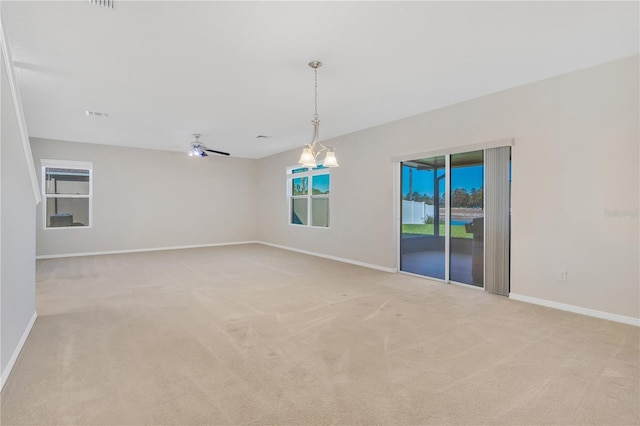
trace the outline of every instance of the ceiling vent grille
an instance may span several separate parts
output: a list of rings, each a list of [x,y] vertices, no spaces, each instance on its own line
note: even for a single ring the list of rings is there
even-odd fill
[[[91,4],[105,8],[108,8],[113,9],[114,7],[114,0],[89,0],[90,4]]]
[[[92,117],[97,117],[108,118],[109,116],[109,114],[104,112],[100,112],[87,110],[86,113],[87,116]]]

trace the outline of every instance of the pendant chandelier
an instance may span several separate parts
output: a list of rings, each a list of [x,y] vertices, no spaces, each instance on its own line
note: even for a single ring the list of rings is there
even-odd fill
[[[317,160],[320,153],[326,152],[322,164],[325,167],[339,167],[335,153],[335,149],[324,145],[319,142],[319,127],[318,104],[317,100],[318,96],[317,70],[323,63],[319,61],[312,61],[308,65],[314,69],[315,79],[315,111],[314,118],[312,121],[314,128],[312,142],[304,146],[300,159],[298,163],[304,167],[308,167],[312,168],[318,165]]]

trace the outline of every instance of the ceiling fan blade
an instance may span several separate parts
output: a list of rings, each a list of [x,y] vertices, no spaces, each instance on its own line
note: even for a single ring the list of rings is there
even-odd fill
[[[217,150],[205,149],[205,151],[206,151],[222,155],[229,156],[230,154],[226,152],[218,151]]]

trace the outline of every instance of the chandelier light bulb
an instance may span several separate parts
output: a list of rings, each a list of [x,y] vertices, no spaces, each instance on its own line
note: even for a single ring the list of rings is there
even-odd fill
[[[327,152],[324,160],[322,164],[326,167],[338,167],[339,165],[336,158],[335,153],[333,150],[333,148],[329,148]]]
[[[304,148],[300,158],[299,163],[300,164],[305,167],[316,167],[317,165],[316,161],[315,156],[311,147],[308,146]]]

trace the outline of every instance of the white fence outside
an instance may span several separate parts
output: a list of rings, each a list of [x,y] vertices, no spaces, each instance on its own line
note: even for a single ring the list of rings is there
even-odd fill
[[[424,224],[428,216],[434,216],[434,205],[428,205],[423,202],[414,201],[402,200],[402,224]]]

